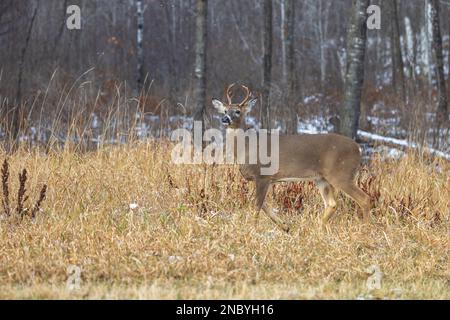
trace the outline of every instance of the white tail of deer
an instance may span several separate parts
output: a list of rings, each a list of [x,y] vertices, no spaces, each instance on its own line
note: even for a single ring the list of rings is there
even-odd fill
[[[285,231],[289,232],[289,226],[265,204],[266,195],[270,186],[277,182],[302,181],[315,181],[324,201],[325,209],[322,221],[325,225],[332,216],[336,209],[336,197],[338,190],[342,191],[358,203],[362,210],[364,221],[368,223],[371,206],[370,197],[355,184],[355,176],[361,163],[361,157],[359,145],[351,139],[337,134],[304,134],[300,135],[279,135],[279,171],[272,175],[261,175],[260,164],[240,164],[240,171],[245,179],[256,181],[256,204],[258,213],[262,210],[280,227]],[[256,103],[257,99],[252,97],[248,87],[242,86],[245,91],[245,99],[239,103],[232,103],[232,84],[226,90],[227,104],[213,98],[212,103],[214,108],[223,115],[222,122],[228,130],[239,129],[247,130],[245,119],[246,115]]]

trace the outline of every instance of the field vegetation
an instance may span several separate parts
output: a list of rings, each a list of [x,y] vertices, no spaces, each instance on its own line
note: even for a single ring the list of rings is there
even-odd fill
[[[279,229],[262,213],[256,223],[253,185],[242,179],[237,166],[175,165],[170,159],[171,143],[163,140],[132,141],[120,146],[105,146],[93,152],[79,152],[76,147],[66,143],[64,148],[46,149],[21,147],[13,153],[2,151],[1,156],[9,162],[9,181],[3,184],[3,201],[7,187],[10,206],[14,207],[18,200],[20,185],[17,175],[27,168],[25,196],[29,196],[21,212],[11,210],[10,214],[2,213],[0,223],[0,298],[290,298],[426,298],[449,299],[449,269],[450,165],[447,161],[412,152],[396,160],[373,156],[358,175],[358,182],[371,196],[374,202],[370,225],[359,220],[354,203],[343,195],[339,197],[337,213],[326,228],[321,227],[322,200],[313,183],[278,184],[270,193],[269,201],[291,225],[291,232],[287,234]],[[69,285],[73,275],[70,266],[79,267],[81,283],[72,291]],[[45,197],[34,217],[30,214],[40,196],[44,183],[47,187]],[[367,284],[381,274],[375,287]]]

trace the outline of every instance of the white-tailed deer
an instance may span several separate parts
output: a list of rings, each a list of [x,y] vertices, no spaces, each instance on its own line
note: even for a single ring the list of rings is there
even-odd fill
[[[246,179],[256,181],[256,202],[258,214],[262,210],[280,227],[285,231],[289,232],[289,226],[266,205],[264,201],[269,188],[273,183],[279,182],[302,181],[315,181],[325,204],[325,212],[321,222],[326,224],[336,210],[336,194],[339,189],[356,201],[362,210],[364,221],[368,222],[371,206],[370,197],[356,185],[354,179],[361,162],[360,147],[352,139],[336,134],[304,134],[300,135],[279,135],[279,169],[277,173],[272,175],[261,175],[260,165],[246,164],[240,164],[240,171]],[[226,90],[227,104],[213,98],[212,103],[214,108],[223,115],[221,122],[229,129],[250,129],[246,126],[245,117],[256,103],[257,99],[253,98],[248,88],[242,85],[245,92],[245,99],[239,103],[232,103],[232,89],[234,85],[230,85]]]

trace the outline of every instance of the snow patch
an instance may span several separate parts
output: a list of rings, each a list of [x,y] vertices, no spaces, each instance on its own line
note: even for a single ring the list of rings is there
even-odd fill
[[[371,133],[360,130],[359,129],[358,134],[359,136],[367,138],[371,140],[383,142],[401,146],[404,147],[416,149],[420,147],[418,144],[413,142],[409,142],[406,140],[399,139],[388,137],[386,137]],[[450,160],[450,154],[445,153],[441,151],[431,148],[425,148],[427,147],[423,148],[430,153],[439,157],[443,158],[447,160]]]

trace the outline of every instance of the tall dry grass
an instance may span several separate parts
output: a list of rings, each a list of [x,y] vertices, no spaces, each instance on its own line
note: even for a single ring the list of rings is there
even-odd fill
[[[59,150],[20,149],[11,155],[1,152],[2,159],[9,158],[11,202],[15,201],[19,172],[26,167],[28,171],[28,193],[36,196],[44,182],[48,185],[46,199],[35,219],[25,218],[20,220],[2,215],[0,222],[0,298],[310,298],[449,298],[449,272],[450,164],[443,160],[423,158],[411,153],[400,160],[382,160],[377,156],[360,172],[359,183],[371,196],[375,203],[370,224],[364,225],[356,216],[354,203],[343,196],[339,199],[337,214],[326,229],[321,228],[320,217],[323,207],[320,196],[312,184],[302,184],[277,186],[269,198],[271,204],[285,210],[280,213],[293,226],[290,235],[279,230],[261,213],[258,225],[254,222],[253,185],[244,181],[235,166],[180,166],[172,164],[170,157],[171,143],[160,141],[135,142],[113,147],[105,146],[93,152],[81,153],[69,146]],[[71,264],[81,267],[81,289],[73,291],[66,289],[67,269]],[[378,266],[383,274],[380,289],[370,290],[366,285],[368,278],[367,267]]]

